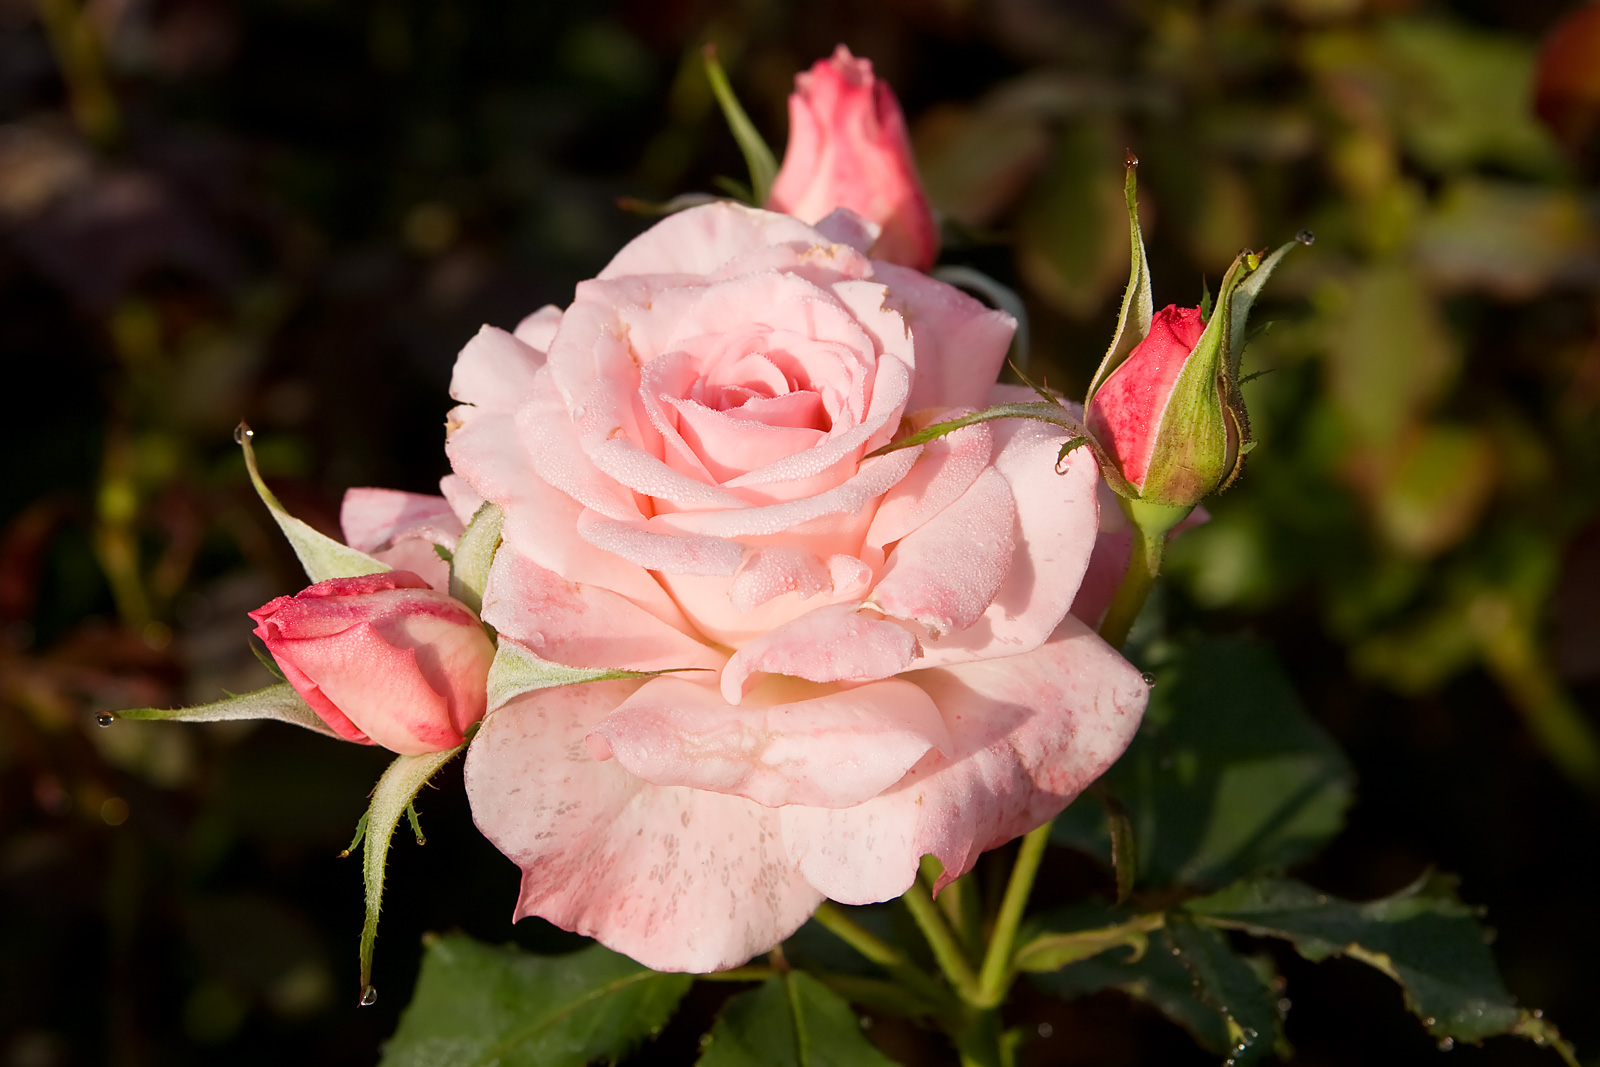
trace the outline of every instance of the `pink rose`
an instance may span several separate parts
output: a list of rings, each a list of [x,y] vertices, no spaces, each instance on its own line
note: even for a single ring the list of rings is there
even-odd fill
[[[841,44],[831,58],[796,76],[796,91],[789,97],[790,131],[783,162],[765,206],[815,224],[839,208],[846,208],[882,231],[871,251],[876,258],[921,270],[929,269],[938,257],[938,233],[913,160],[902,111],[888,85],[875,79],[870,60],[856,58]]]
[[[850,904],[888,900],[910,887],[924,853],[940,857],[948,883],[978,856],[1051,818],[1119,755],[1137,726],[1148,692],[1138,672],[1068,612],[1096,539],[1098,470],[1088,450],[1074,451],[1056,475],[1062,432],[1034,421],[978,424],[921,447],[864,458],[907,428],[1026,391],[994,386],[1015,322],[926,275],[865,257],[860,222],[841,213],[812,228],[791,217],[720,202],[670,216],[630,244],[561,311],[547,306],[509,334],[486,326],[457,360],[448,451],[455,471],[504,511],[504,538],[484,592],[483,615],[508,642],[565,665],[643,670],[695,667],[708,671],[531,691],[491,713],[469,751],[465,778],[478,827],[525,872],[516,915],[540,915],[660,969],[701,971],[737,965],[795,931],[824,896]]]
[[[465,730],[485,713],[487,673],[495,652],[493,644],[472,612],[409,571],[397,571],[320,582],[293,596],[279,597],[250,614],[256,631],[295,690],[337,734],[349,740],[380,745],[403,755],[442,751],[462,744]]]

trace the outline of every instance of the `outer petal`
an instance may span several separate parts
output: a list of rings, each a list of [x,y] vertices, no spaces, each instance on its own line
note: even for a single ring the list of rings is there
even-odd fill
[[[795,871],[783,850],[776,813],[743,798],[701,790],[649,785],[615,761],[597,762],[587,755],[584,737],[637,687],[631,683],[594,683],[539,691],[518,698],[490,716],[469,750],[464,777],[479,830],[524,871],[516,918],[534,914],[596,940],[656,970],[702,972],[736,966],[783,940],[805,921],[822,898]]]
[[[891,305],[901,312],[911,327],[916,349],[917,375],[908,410],[932,407],[982,407],[1008,352],[1017,323],[1009,314],[991,309],[961,291],[918,272],[881,261],[874,261],[874,277],[890,286]]]
[[[1120,755],[1135,733],[1148,697],[1148,687],[1130,664],[1075,619],[1068,619],[1049,643],[1025,655],[907,674],[935,700],[950,728],[954,747],[951,757],[930,753],[893,789],[858,806],[835,810],[798,806],[781,809],[784,842],[808,881],[830,898],[853,905],[888,900],[910,888],[922,854],[937,854],[946,869],[938,888],[969,870],[981,852],[1004,843],[1053,817]]]
[[[522,319],[514,330],[514,336],[524,344],[542,353],[547,351],[559,327],[563,312],[554,305],[546,305]]]
[[[452,549],[464,528],[444,498],[380,488],[354,488],[347,490],[341,507],[340,523],[347,544],[360,551],[369,553],[387,547],[403,537],[418,537]]]
[[[993,601],[1011,565],[1016,545],[1017,508],[1010,483],[993,468],[983,471],[962,496],[921,527],[898,542],[868,602],[887,614],[919,623],[935,637],[969,628]]]
[[[452,374],[450,393],[452,398],[487,410],[510,411],[531,394],[534,376],[544,363],[544,354],[515,336],[497,328],[484,325],[458,355]]]
[[[721,201],[670,215],[625,246],[597,276],[602,279],[645,274],[670,274],[707,275],[734,258],[767,246],[795,241],[827,246],[830,240],[794,217]]]
[[[629,772],[657,785],[679,785],[742,796],[769,807],[798,803],[834,808],[857,804],[893,785],[930,749],[951,745],[946,727],[929,695],[909,682],[891,679],[843,690],[773,679],[737,708],[725,703],[714,689],[680,678],[662,677],[652,680],[626,700],[588,736],[590,755],[603,759],[614,756]]]
[[[1011,485],[1017,508],[1017,549],[1005,580],[981,618],[967,629],[924,643],[925,663],[930,666],[1020,654],[1044,642],[1067,613],[1084,574],[1094,543],[1098,517],[1097,497],[1098,467],[1088,449],[1080,448],[1070,455],[1058,476],[1055,463],[1066,433],[1041,423],[1010,420],[996,427],[998,449],[994,466]]]
[[[572,583],[533,563],[507,544],[497,553],[483,598],[482,618],[499,631],[522,643],[542,657],[570,666],[646,670],[691,667],[720,669],[724,655],[677,630],[620,595],[592,586]]]

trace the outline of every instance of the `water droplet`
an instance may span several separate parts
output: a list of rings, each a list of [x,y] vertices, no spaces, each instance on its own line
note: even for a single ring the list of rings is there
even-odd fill
[[[245,422],[241,422],[236,426],[233,436],[234,442],[241,445],[248,439],[253,438],[254,432]]]
[[[1544,1016],[1542,1009],[1534,1009],[1531,1013],[1532,1017],[1536,1019],[1542,1019]]]
[[[373,1005],[376,1001],[377,995],[375,987],[369,984],[364,989],[359,1000],[359,1005],[364,1007]]]
[[[1424,1018],[1423,1021],[1424,1026],[1431,1028],[1435,1025],[1437,1021],[1435,1017],[1430,1016]]]
[[[99,726],[103,728],[111,726],[117,720],[117,716],[111,712],[100,712],[96,717],[96,721]]]
[[[1279,999],[1275,1005],[1280,1015],[1285,1015],[1291,1010],[1292,1002],[1289,998],[1285,997]]]
[[[1047,1039],[1053,1036],[1054,1031],[1052,1023],[1046,1022],[1040,1022],[1037,1027],[1037,1032],[1040,1038]]]
[[[1259,1036],[1259,1032],[1253,1028],[1246,1027],[1242,1032],[1242,1043],[1246,1048],[1253,1043]]]
[[[1301,244],[1308,247],[1314,244],[1316,238],[1313,232],[1308,229],[1302,229],[1295,234],[1295,240]]]
[[[874,1024],[874,1020],[869,1016],[864,1015],[859,1017],[859,1024],[862,1030],[870,1030]]]
[[[1154,674],[1150,672],[1144,672],[1141,676],[1143,682],[1148,686],[1152,686],[1156,683],[1156,678]]]
[[[1440,1051],[1447,1052],[1452,1050],[1455,1046],[1455,1039],[1446,1036],[1438,1041],[1437,1046]]]
[[[1170,949],[1171,955],[1175,956],[1179,956],[1181,953],[1178,947],[1175,946]]]
[[[658,1025],[650,1027],[650,1032],[651,1036],[656,1036],[660,1034],[662,1027]]]
[[[1138,158],[1131,149],[1125,149],[1125,165],[1129,167],[1136,167],[1140,164]]]

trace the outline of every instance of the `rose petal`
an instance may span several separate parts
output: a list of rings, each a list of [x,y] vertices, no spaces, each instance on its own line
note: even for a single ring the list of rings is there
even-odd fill
[[[544,364],[543,353],[511,334],[486,324],[467,344],[458,356],[452,373],[450,397],[488,410],[511,411],[531,393],[535,374]]]
[[[747,550],[727,594],[733,606],[740,613],[752,612],[782,594],[793,593],[807,599],[822,593],[832,592],[833,584],[829,565],[809,550],[782,546],[766,546]]]
[[[721,200],[666,217],[625,246],[597,276],[602,279],[645,274],[709,275],[735,257],[772,245],[793,242],[824,245],[831,243],[813,228],[787,215],[755,209]]]
[[[524,871],[516,919],[533,914],[596,940],[656,970],[703,972],[736,966],[782,941],[808,918],[822,897],[798,876],[783,851],[776,813],[740,797],[694,789],[652,786],[631,774],[617,761],[596,762],[585,753],[584,737],[636,688],[636,683],[601,682],[539,691],[517,698],[489,717],[468,752],[464,779],[479,830]]]
[[[854,605],[841,604],[820,607],[757,637],[733,655],[722,672],[721,685],[722,697],[730,704],[739,704],[752,676],[762,673],[786,675],[815,682],[866,681],[887,678],[905,671],[921,652],[915,637],[900,626],[863,614]]]
[[[716,537],[659,533],[642,523],[621,523],[585,509],[578,518],[575,529],[581,538],[598,549],[643,568],[675,575],[734,575],[744,556],[745,547],[738,542]]]
[[[1005,580],[981,618],[967,629],[924,643],[926,666],[1015,655],[1044,643],[1068,611],[1088,564],[1098,520],[1098,468],[1088,448],[1079,448],[1069,455],[1059,476],[1056,472],[1057,457],[1066,432],[1043,423],[1010,420],[996,424],[995,469],[1009,481],[1017,508],[1016,552]]]
[[[830,898],[850,905],[889,900],[911,887],[922,855],[935,854],[945,867],[936,889],[969,870],[982,851],[998,846],[1055,816],[1122,753],[1138,726],[1149,691],[1136,669],[1075,619],[1068,619],[1050,642],[1022,656],[952,666],[910,675],[935,701],[952,731],[952,756],[930,753],[894,788],[855,807],[833,810],[799,805],[779,809],[785,844],[809,882]]]
[[[632,492],[598,470],[580,447],[564,401],[545,372],[541,372],[533,396],[516,412],[516,428],[522,447],[541,479],[584,505],[610,518],[626,521],[643,517]]]
[[[440,481],[441,492],[455,516],[464,528],[471,521],[485,501],[484,497],[464,478],[456,473],[443,476]]]
[[[402,538],[420,538],[453,550],[464,528],[444,498],[380,488],[350,488],[346,493],[341,506],[340,523],[347,545],[360,551],[369,553],[385,547]]]
[[[634,775],[659,786],[679,785],[742,796],[769,807],[798,803],[830,808],[860,803],[894,784],[931,749],[950,745],[949,733],[932,700],[914,684],[892,679],[832,692],[786,680],[771,680],[737,708],[725,703],[713,689],[680,678],[662,677],[652,680],[625,701],[589,734],[589,752],[598,758],[614,757]]]
[[[544,658],[569,666],[645,670],[691,667],[721,668],[724,655],[689,637],[618,594],[594,586],[572,583],[526,559],[507,543],[497,553],[484,594],[482,619]]]
[[[889,286],[891,305],[901,312],[911,328],[917,352],[917,374],[908,409],[982,407],[1008,352],[1017,321],[1005,312],[989,309],[960,290],[913,270],[874,260],[874,276]]]
[[[868,602],[890,616],[917,621],[937,637],[971,627],[993,601],[1010,568],[1016,546],[1015,533],[1017,510],[1010,482],[993,468],[983,471],[961,497],[897,543]]]
[[[922,446],[922,456],[907,477],[891,489],[880,504],[868,532],[866,543],[875,548],[882,548],[906,536],[959,498],[989,464],[993,449],[993,435],[989,424],[979,423],[955,431]],[[917,422],[924,425],[957,415],[960,408],[920,417]]]
[[[559,328],[562,317],[562,310],[554,305],[545,305],[522,319],[513,332],[513,337],[542,354],[548,350],[550,344]]]
[[[870,251],[882,232],[882,226],[866,219],[845,207],[838,207],[814,224],[815,230],[832,241],[849,246],[864,254]]]

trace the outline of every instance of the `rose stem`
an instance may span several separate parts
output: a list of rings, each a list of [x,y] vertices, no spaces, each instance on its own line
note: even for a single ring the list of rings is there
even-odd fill
[[[924,935],[941,969],[963,1000],[972,1005],[981,1007],[977,980],[972,968],[943,915],[926,888],[920,881],[915,881],[901,898]]]
[[[936,1002],[944,1001],[948,996],[938,985],[918,970],[901,951],[885,942],[859,925],[839,906],[830,901],[824,900],[813,916],[815,920],[871,962],[878,964],[908,987],[925,996],[929,996]]]
[[[1052,823],[1048,821],[1027,834],[1023,839],[997,917],[993,934],[983,961],[978,987],[981,1005],[994,1006],[1002,1002],[1010,984],[1012,959],[1017,930],[1024,913],[1035,878],[1049,840]]]

